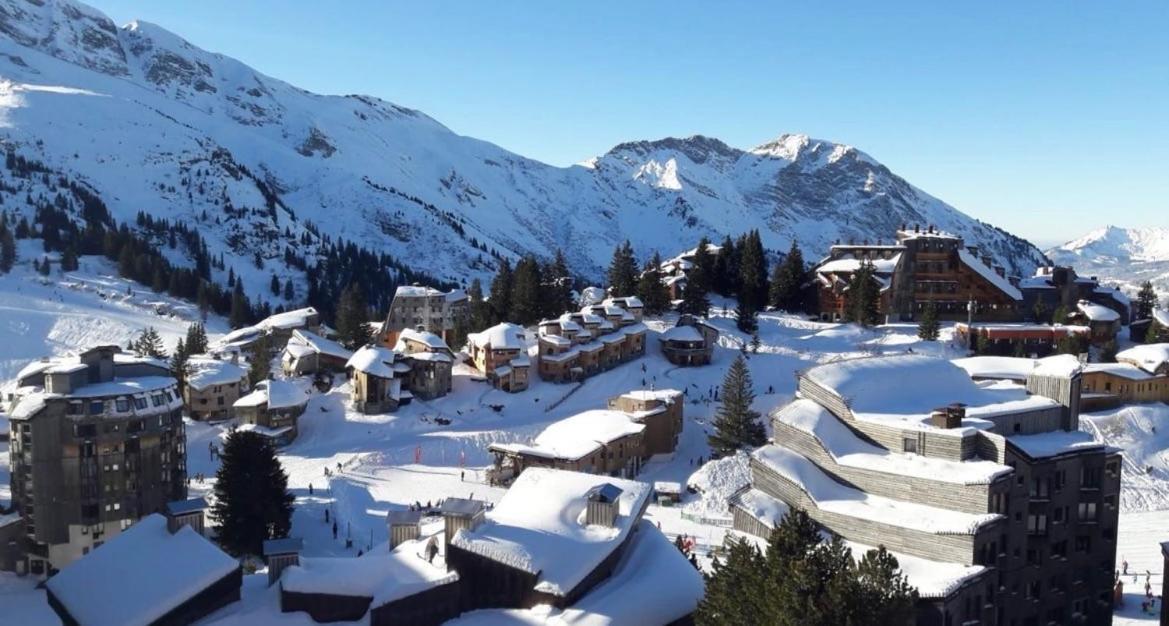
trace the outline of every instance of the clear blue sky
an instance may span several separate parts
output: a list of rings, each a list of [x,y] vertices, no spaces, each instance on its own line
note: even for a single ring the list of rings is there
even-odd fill
[[[861,147],[918,186],[974,216],[1044,244],[1074,237],[1100,224],[1169,226],[1169,2],[1092,3],[1082,2],[969,3],[856,3],[640,2],[387,2],[351,0],[342,3],[206,0],[182,2],[91,1],[120,24],[137,18],[160,24],[204,48],[234,56],[268,74],[318,93],[366,93],[426,112],[459,133],[486,139],[527,156],[562,165],[584,160],[626,140],[707,134],[746,149],[786,132],[800,132]]]

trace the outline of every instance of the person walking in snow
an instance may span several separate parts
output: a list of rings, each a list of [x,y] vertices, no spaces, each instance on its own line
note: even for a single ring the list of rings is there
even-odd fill
[[[328,508],[327,507],[324,511],[324,515],[326,524],[330,523],[330,512]]]
[[[333,521],[332,530],[333,537],[336,541],[337,538],[338,532],[338,526],[336,520]]]
[[[312,483],[309,483],[308,486],[308,490],[310,495],[313,495],[314,491]]]

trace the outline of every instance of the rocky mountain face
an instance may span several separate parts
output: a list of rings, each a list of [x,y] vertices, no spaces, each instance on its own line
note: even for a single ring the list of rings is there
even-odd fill
[[[992,250],[1013,273],[1027,274],[1045,258],[1032,244],[974,219],[909,184],[868,155],[852,147],[790,133],[746,151],[703,136],[625,143],[578,166],[554,167],[454,133],[426,115],[372,97],[316,95],[264,75],[235,60],[200,49],[162,28],[140,21],[119,28],[100,12],[71,0],[0,0],[0,140],[6,150],[43,163],[98,193],[118,220],[131,224],[139,211],[198,227],[212,251],[259,293],[273,272],[284,278],[303,278],[279,260],[287,247],[310,257],[319,238],[343,239],[393,256],[436,277],[457,282],[492,272],[493,256],[547,255],[563,247],[575,273],[597,279],[616,245],[628,236],[642,258],[656,249],[668,256],[707,235],[714,239],[758,228],[768,248],[782,253],[794,239],[815,259],[835,240],[889,240],[900,224],[932,224]]]
[[[1169,294],[1169,227],[1125,228],[1107,226],[1090,232],[1079,238],[1047,251],[1048,256],[1057,264],[1074,266],[1080,274],[1097,275],[1103,280],[1120,285],[1134,294],[1145,280],[1151,281],[1156,289],[1163,294]]]

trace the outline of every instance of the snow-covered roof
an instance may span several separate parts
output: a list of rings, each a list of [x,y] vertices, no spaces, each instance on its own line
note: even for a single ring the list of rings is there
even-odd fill
[[[660,400],[668,404],[680,399],[683,395],[681,391],[674,389],[660,389],[644,390],[634,390],[621,394],[621,397],[629,398],[640,401]]]
[[[395,297],[425,297],[442,296],[446,293],[430,286],[412,285],[398,286],[395,292]]]
[[[1082,369],[1077,357],[1070,355],[1054,355],[1040,359],[1016,357],[986,356],[979,356],[957,359],[953,359],[952,363],[965,370],[971,378],[1001,379],[1023,381],[1031,374],[1050,376],[1071,376]]]
[[[663,331],[658,340],[665,341],[700,342],[704,340],[702,333],[696,327],[689,325],[679,325]]]
[[[416,352],[403,355],[406,359],[421,361],[452,362],[453,360],[451,356],[445,353],[439,352]],[[398,365],[403,365],[400,363],[395,363],[395,372],[397,369]]]
[[[1136,381],[1141,381],[1153,379],[1153,375],[1132,364],[1126,363],[1093,363],[1085,365],[1084,369],[1084,373],[1103,373]]]
[[[636,296],[609,297],[603,301],[603,304],[607,305],[611,304],[626,308],[641,308],[644,306],[642,301]]]
[[[1107,307],[1084,300],[1080,300],[1076,305],[1078,310],[1088,318],[1091,322],[1114,322],[1120,320],[1120,315],[1115,311]]]
[[[791,508],[784,502],[771,496],[760,490],[752,488],[734,496],[733,502],[765,526],[772,529],[777,528]]]
[[[1096,441],[1090,433],[1078,430],[1074,431],[1055,430],[1049,432],[1027,435],[1009,435],[1008,440],[1032,458],[1044,458],[1077,451],[1106,448],[1104,444]]]
[[[836,273],[850,274],[859,270],[864,261],[849,254],[840,258],[829,260],[817,267],[815,271],[823,274]],[[877,274],[888,274],[896,270],[901,258],[901,253],[892,255],[889,259],[878,258],[869,260]]]
[[[266,404],[269,409],[291,408],[306,405],[309,397],[294,383],[283,380],[274,379],[258,382],[252,392],[235,401],[232,406],[239,407],[252,407]]]
[[[1157,323],[1163,327],[1169,328],[1169,311],[1157,308],[1153,309],[1153,318]]]
[[[963,485],[986,484],[1011,471],[1010,467],[986,460],[956,461],[888,450],[861,439],[841,421],[812,400],[798,399],[774,414],[775,420],[811,435],[820,443],[839,465],[877,472],[946,482]]]
[[[411,341],[420,343],[432,350],[445,350],[449,351],[449,347],[441,337],[434,333],[426,331],[420,331],[407,328],[400,331],[398,342],[394,349],[401,351],[405,351],[404,341]]]
[[[538,576],[535,590],[562,596],[572,590],[622,543],[642,514],[650,495],[650,486],[644,483],[605,476],[542,468],[529,468],[520,475],[495,507],[486,513],[484,522],[473,530],[460,530],[450,540],[452,545]],[[585,525],[586,494],[592,489],[608,482],[621,490],[618,500],[618,514],[612,527]]]
[[[282,589],[290,592],[372,598],[372,606],[379,606],[459,579],[457,571],[448,571],[441,556],[436,556],[433,562],[428,562],[425,552],[429,537],[402,543],[392,551],[388,550],[388,543],[377,546],[361,557],[301,557],[298,565],[288,567],[281,576]]]
[[[752,454],[753,458],[801,488],[814,502],[819,509],[859,519],[935,534],[972,534],[985,525],[1004,518],[998,514],[973,514],[893,499],[864,492],[835,481],[805,457],[783,446],[772,444],[758,449]]]
[[[45,583],[47,587],[77,621],[88,626],[144,626],[153,622],[237,569],[240,564],[187,525],[172,534],[168,531],[166,518],[159,514],[151,514],[107,541],[99,548],[67,566]]]
[[[355,352],[346,364],[346,368],[350,368],[376,377],[390,379],[394,378],[396,370],[395,363],[397,355],[393,350],[380,346],[365,346]]]
[[[1023,299],[1022,294],[1017,287],[1011,284],[1009,280],[1000,275],[993,269],[987,266],[979,259],[964,249],[959,249],[959,258],[961,262],[972,269],[982,277],[1008,296],[1015,300],[1020,301]]]
[[[1055,401],[1045,397],[1028,395],[1025,389],[1014,385],[994,388],[982,387],[974,383],[966,371],[949,361],[931,356],[906,354],[843,360],[814,367],[803,373],[807,378],[841,397],[856,418],[875,422],[894,422],[907,427],[930,428],[929,415],[934,409],[956,403],[967,405],[963,427],[944,431],[959,436],[972,435],[975,428],[985,428],[988,424],[983,418],[1010,413],[1059,406]],[[907,390],[904,383],[914,381],[913,389]]]
[[[626,413],[614,410],[597,409],[584,412],[553,423],[543,430],[533,441],[531,445],[519,444],[492,444],[492,448],[514,452],[552,458],[573,460],[582,458],[594,452],[603,446],[623,437],[640,433],[646,429],[645,425],[637,423]]]
[[[1116,356],[1118,361],[1132,364],[1149,373],[1155,373],[1169,362],[1169,343],[1139,345],[1119,352]]]
[[[468,335],[468,340],[477,347],[485,347],[489,346],[493,349],[523,350],[526,346],[525,341],[525,329],[515,324],[505,322],[498,324],[478,333],[472,333]]]
[[[222,385],[234,383],[238,383],[247,376],[247,371],[238,365],[206,356],[193,356],[188,360],[189,370],[186,380],[186,384],[193,389],[202,390],[215,385]]]
[[[936,561],[897,552],[888,551],[897,559],[899,569],[906,577],[909,584],[917,589],[919,598],[946,598],[963,585],[986,572],[986,567],[979,565],[970,565],[954,562]],[[874,547],[847,541],[845,543],[851,550],[854,558],[859,560]]]
[[[298,345],[306,347],[314,352],[341,359],[349,359],[352,355],[352,351],[345,348],[337,342],[326,338],[306,330],[299,329],[293,331],[292,336],[289,342],[288,346]]]
[[[256,328],[263,330],[278,329],[288,329],[301,328],[308,325],[311,317],[317,316],[319,320],[319,315],[316,309],[312,307],[307,307],[299,309],[276,314],[269,317],[256,324]]]

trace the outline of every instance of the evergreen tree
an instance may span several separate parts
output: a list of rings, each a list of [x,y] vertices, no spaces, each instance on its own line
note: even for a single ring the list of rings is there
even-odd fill
[[[273,296],[278,296],[281,294],[281,284],[278,278],[275,273],[272,273],[270,281],[270,290]]]
[[[859,626],[883,626],[889,624],[907,624],[913,621],[918,594],[901,571],[897,559],[881,546],[874,550],[868,551],[856,566],[856,584],[852,586],[850,594],[856,620],[851,622]]]
[[[764,444],[766,436],[760,413],[751,409],[754,396],[753,385],[746,361],[740,354],[729,368],[721,388],[721,403],[714,422],[714,433],[709,436],[708,440],[714,454],[719,457],[727,456],[744,447],[756,447]]]
[[[846,320],[866,326],[873,326],[879,324],[880,320],[879,303],[879,290],[874,268],[871,262],[865,261],[853,274],[850,279],[847,288],[845,307]]]
[[[767,623],[766,618],[773,614],[768,606],[772,599],[763,591],[769,588],[764,558],[757,547],[746,539],[728,538],[725,561],[715,558],[712,564],[712,574],[707,576],[705,594],[694,615],[696,624],[726,626],[754,626]]]
[[[468,290],[469,306],[469,322],[470,330],[474,332],[479,332],[493,325],[494,321],[494,313],[489,303],[484,300],[480,278],[474,278]]]
[[[1154,319],[1150,324],[1145,337],[1145,343],[1157,343],[1161,341],[1166,334],[1167,329]]]
[[[368,344],[372,338],[372,332],[369,325],[369,311],[361,287],[355,283],[351,283],[342,292],[336,308],[336,316],[335,321],[340,343],[351,350],[355,350]]]
[[[188,353],[193,354],[202,354],[206,352],[208,348],[208,340],[204,324],[201,322],[195,322],[189,325],[186,333],[185,344]]]
[[[704,295],[710,292],[712,285],[712,278],[714,271],[714,259],[709,248],[711,244],[708,238],[703,235],[696,248],[692,260],[693,267],[687,275],[687,284],[694,282],[700,282],[701,291]]]
[[[661,262],[660,255],[656,252],[647,264],[638,281],[637,294],[643,305],[643,312],[650,315],[659,315],[669,307],[670,302],[668,290],[663,282],[660,270]]]
[[[525,256],[516,265],[513,277],[508,319],[521,325],[527,326],[538,322],[544,308],[541,304],[541,291],[539,265],[534,256]]]
[[[14,265],[17,257],[15,238],[12,233],[6,226],[0,229],[0,273],[6,273],[10,271]]]
[[[232,329],[244,327],[251,321],[251,311],[240,282],[237,282],[232,292],[230,304],[229,323]]]
[[[935,341],[939,338],[940,326],[936,304],[931,301],[923,308],[918,328],[918,337],[928,341]]]
[[[1154,310],[1157,308],[1157,297],[1151,281],[1145,281],[1142,284],[1136,300],[1133,306],[1133,320],[1152,319]]]
[[[271,371],[271,345],[269,335],[263,334],[250,346],[248,379],[251,386],[255,386],[256,384],[269,378]]]
[[[739,268],[740,282],[738,292],[739,301],[747,301],[752,310],[757,312],[762,310],[766,304],[768,292],[768,280],[766,256],[758,230],[753,230],[744,236],[740,254]]]
[[[178,382],[180,390],[185,386],[190,370],[188,349],[183,339],[179,338],[169,364],[172,373]]]
[[[161,337],[155,328],[151,327],[147,327],[140,334],[134,344],[133,351],[140,356],[149,357],[162,359],[167,357]]]
[[[491,325],[506,321],[511,310],[511,300],[513,277],[512,269],[509,261],[505,258],[499,261],[498,271],[491,284],[489,302],[493,313]]]
[[[549,318],[555,317],[573,308],[572,287],[573,280],[562,250],[557,247],[553,259],[542,272],[542,302],[543,306],[542,317]]]
[[[778,310],[793,312],[800,310],[803,304],[802,289],[804,273],[804,263],[801,251],[794,239],[788,253],[783,261],[775,265],[771,278],[769,288],[769,299],[772,306]]]
[[[37,269],[39,274],[43,276],[48,276],[51,272],[51,264],[49,258],[44,258],[41,264]]]
[[[1059,339],[1056,346],[1056,352],[1060,354],[1077,355],[1081,354],[1084,350],[1083,343],[1079,335],[1069,333]]]
[[[613,257],[607,273],[607,279],[609,286],[609,294],[613,296],[626,296],[635,294],[637,279],[637,264],[630,241],[626,240],[615,249]]]
[[[701,274],[701,270],[695,267],[690,272],[682,292],[682,300],[678,308],[679,312],[704,317],[709,315],[710,303]]]
[[[263,542],[270,539],[286,537],[290,531],[294,497],[287,489],[288,478],[277,457],[273,445],[265,438],[255,433],[243,431],[233,431],[227,436],[221,455],[221,465],[216,475],[215,500],[211,514],[219,523],[217,539],[226,551],[236,556],[261,554]]]
[[[62,272],[75,271],[79,268],[79,263],[76,251],[71,245],[63,252],[60,263],[60,268]]]
[[[1037,298],[1032,309],[1032,313],[1035,323],[1040,324],[1044,323],[1048,321],[1048,310],[1046,304],[1041,298]]]
[[[750,345],[753,354],[757,354],[761,345],[761,341],[758,333],[753,333],[751,337]]]
[[[1069,311],[1067,306],[1062,304],[1054,310],[1052,317],[1052,323],[1055,324],[1065,325],[1068,323]]]
[[[757,312],[753,307],[749,298],[739,300],[735,310],[736,314],[736,326],[741,332],[754,334],[758,330]]]
[[[295,287],[290,277],[284,284],[283,292],[283,296],[286,301],[291,302],[295,299]]]

